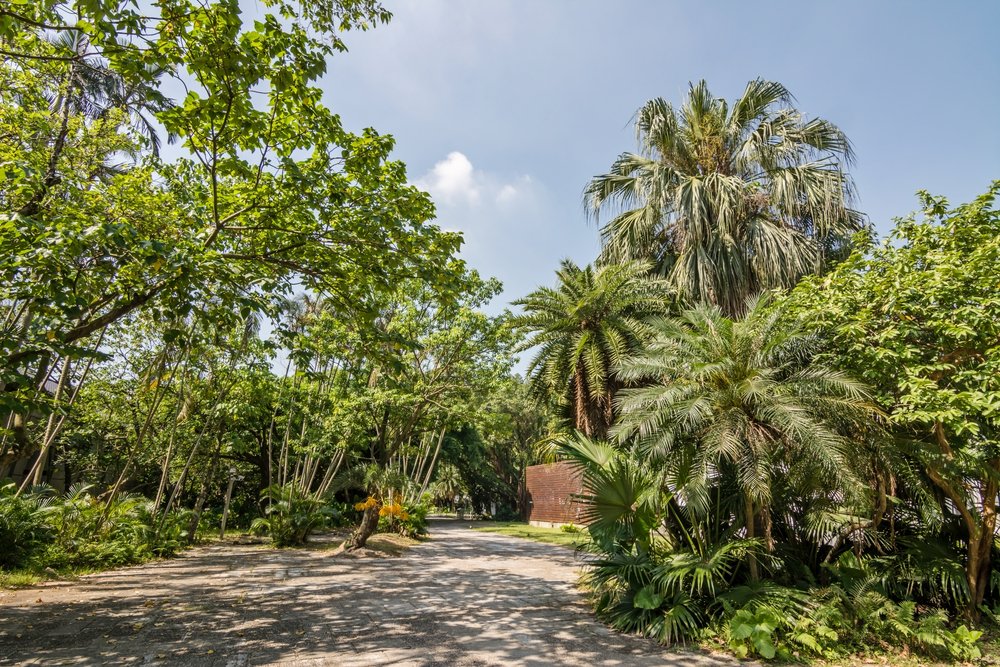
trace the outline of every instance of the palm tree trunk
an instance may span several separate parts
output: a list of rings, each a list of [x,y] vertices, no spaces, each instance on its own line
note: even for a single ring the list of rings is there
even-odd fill
[[[589,437],[593,437],[593,428],[590,419],[590,411],[587,398],[586,381],[583,366],[578,364],[574,376],[573,384],[574,388],[574,413],[575,428]]]
[[[745,498],[745,519],[746,535],[747,539],[754,539],[756,536],[756,520],[754,504],[752,499],[747,495]],[[756,557],[751,553],[748,562],[751,580],[755,582],[759,580],[759,571]]]

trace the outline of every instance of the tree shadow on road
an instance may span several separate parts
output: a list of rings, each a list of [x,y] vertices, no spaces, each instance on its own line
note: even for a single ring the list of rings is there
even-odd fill
[[[473,539],[450,527],[400,558],[345,560],[316,550],[279,550],[228,545],[213,546],[172,560],[88,577],[67,586],[31,589],[41,601],[0,607],[0,664],[169,664],[227,666],[267,664],[312,665],[435,665],[518,664],[532,667],[552,664],[618,665],[708,664],[712,661],[698,654],[672,654],[646,640],[614,633],[595,622],[569,584],[491,566],[498,558],[574,559],[565,548],[519,541],[484,533]]]

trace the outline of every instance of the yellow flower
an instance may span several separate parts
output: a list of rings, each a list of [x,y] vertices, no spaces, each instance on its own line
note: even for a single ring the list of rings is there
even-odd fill
[[[402,518],[407,514],[401,504],[395,501],[394,503],[388,504],[381,507],[379,512],[380,516],[389,516]]]
[[[354,506],[355,509],[359,511],[363,511],[375,506],[379,503],[373,496],[369,496],[365,501],[356,503]]]

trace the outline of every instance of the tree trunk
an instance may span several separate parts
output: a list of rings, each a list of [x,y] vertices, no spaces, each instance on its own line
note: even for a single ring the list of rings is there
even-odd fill
[[[189,545],[194,543],[204,505],[207,499],[208,491],[216,470],[219,459],[218,455],[221,448],[221,440],[216,449],[210,465],[209,471],[203,480],[194,508],[189,528],[188,541]]]
[[[749,497],[745,497],[745,516],[746,538],[751,539],[756,538],[756,519],[753,501]],[[759,580],[759,573],[757,559],[751,552],[748,562],[751,580],[755,582]]]
[[[967,614],[970,619],[977,620],[979,613],[979,608],[983,603],[990,584],[992,550],[997,524],[997,513],[996,509],[997,497],[1000,486],[995,482],[989,481],[983,484],[982,491],[981,523],[976,540],[970,535],[966,573],[970,594],[970,602]],[[1000,467],[1000,460],[992,462],[994,468]]]
[[[418,496],[416,500],[418,503],[428,487],[445,436],[446,431],[446,427],[442,426],[435,451],[432,458]]]
[[[353,550],[363,548],[366,544],[367,540],[374,534],[378,526],[380,503],[377,503],[365,510],[360,524],[345,544],[345,550]]]
[[[588,403],[585,377],[582,366],[578,365],[574,377],[574,413],[575,428],[589,438],[593,436],[593,426],[590,419],[590,411]]]
[[[991,474],[988,479],[980,480],[978,489],[981,505],[978,515],[967,503],[970,496],[968,485],[971,480],[964,480],[962,492],[936,468],[925,463],[924,468],[929,478],[954,505],[960,514],[967,533],[967,545],[966,580],[970,595],[969,603],[964,615],[973,622],[979,618],[979,607],[983,602],[988,589],[991,570],[991,551],[995,538],[997,522],[997,503],[1000,486],[995,480],[1000,470],[1000,457],[987,462],[984,474]],[[945,457],[952,458],[952,452],[946,438],[943,425],[939,422],[933,429],[938,444]]]
[[[225,532],[228,515],[233,488],[237,477],[231,473],[224,499],[224,506],[221,521],[220,532],[219,536],[220,540],[225,538]]]

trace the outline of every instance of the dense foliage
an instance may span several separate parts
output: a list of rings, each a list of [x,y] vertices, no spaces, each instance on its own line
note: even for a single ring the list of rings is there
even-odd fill
[[[543,288],[521,301],[528,346],[540,343],[531,368],[534,392],[564,409],[564,432],[558,452],[583,467],[585,514],[595,558],[585,577],[598,616],[620,630],[648,635],[666,643],[706,641],[724,645],[740,657],[785,658],[834,657],[892,648],[961,661],[979,656],[978,640],[1000,610],[997,521],[1000,462],[994,430],[1000,395],[996,370],[1000,220],[994,207],[1000,184],[978,199],[952,210],[944,200],[921,193],[925,216],[904,218],[879,245],[850,206],[850,143],[827,121],[803,119],[781,85],[755,80],[732,106],[710,95],[704,83],[694,86],[680,111],[660,99],[648,103],[635,118],[642,153],[624,155],[586,190],[593,208],[620,207],[603,229],[604,249],[597,268],[563,267],[555,289]],[[633,281],[602,294],[597,276],[628,273]],[[654,290],[655,309],[629,296]],[[634,271],[635,258],[655,263],[650,275]],[[594,399],[580,392],[591,385],[603,392]],[[599,430],[589,427],[597,413],[605,418]]]
[[[389,13],[373,0],[268,1],[249,18],[236,2],[169,0],[140,9],[127,2],[48,0],[0,9],[0,337],[0,479],[13,479],[0,504],[6,545],[3,567],[112,565],[166,552],[161,540],[190,544],[206,526],[250,528],[269,534],[277,545],[298,544],[333,521],[360,520],[352,546],[361,546],[382,517],[388,528],[418,534],[439,469],[457,466],[480,511],[497,506],[516,512],[521,471],[529,460],[544,409],[524,402],[520,380],[508,377],[512,336],[505,318],[482,313],[500,286],[469,271],[456,256],[462,237],[433,225],[434,208],[427,194],[409,184],[404,165],[390,157],[394,139],[369,128],[351,132],[324,102],[318,82],[353,30],[365,30],[389,20]],[[115,548],[130,543],[136,554],[113,556]]]
[[[151,509],[151,501],[139,495],[120,495],[112,503],[105,503],[94,497],[88,485],[76,484],[61,495],[48,487],[35,487],[18,496],[15,485],[9,484],[0,489],[0,535],[5,546],[0,558],[0,568],[42,567],[60,569],[88,569],[131,564],[177,552],[187,535],[185,513],[174,513],[160,525]]]
[[[970,615],[990,599],[995,603],[1000,592],[1000,574],[994,564],[997,553],[997,495],[1000,488],[1000,442],[997,437],[1000,411],[1000,292],[996,289],[1000,260],[1000,213],[995,208],[1000,182],[995,182],[986,194],[951,211],[946,200],[921,193],[924,218],[901,218],[885,243],[858,252],[829,275],[802,283],[791,296],[792,302],[829,343],[828,358],[863,379],[876,391],[892,422],[893,453],[905,468],[888,480],[895,488],[905,474],[908,494],[887,490],[894,498],[886,511],[903,519],[921,542],[931,540],[951,559],[964,562],[966,580],[958,585]]]
[[[831,658],[889,645],[950,660],[978,658],[979,624],[995,619],[1000,602],[996,516],[1000,478],[994,429],[998,305],[996,293],[1000,222],[994,207],[999,184],[977,200],[950,211],[945,201],[924,195],[925,218],[903,218],[884,244],[863,246],[830,272],[803,280],[794,291],[748,301],[739,318],[726,317],[716,305],[700,305],[646,321],[650,334],[640,349],[614,366],[620,389],[609,443],[578,437],[563,439],[561,452],[584,468],[586,518],[597,558],[586,576],[598,615],[618,629],[642,633],[667,643],[706,640],[722,643],[739,656]]]

